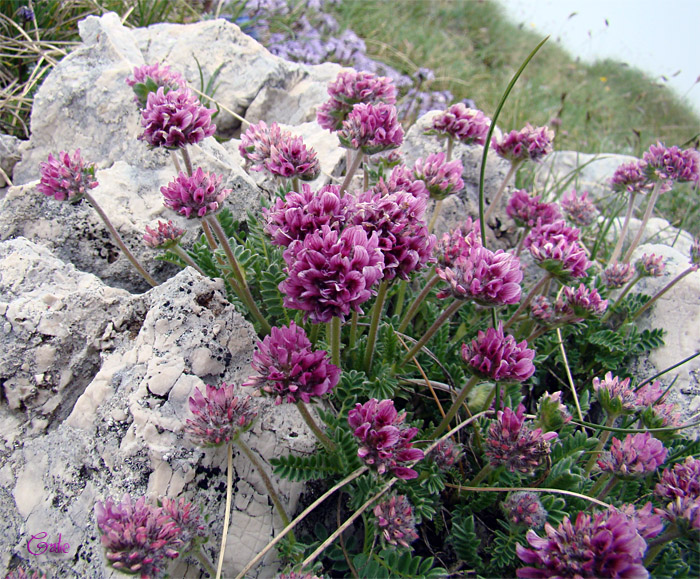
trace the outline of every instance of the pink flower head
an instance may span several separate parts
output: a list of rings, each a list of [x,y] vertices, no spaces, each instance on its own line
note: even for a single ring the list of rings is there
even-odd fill
[[[377,505],[373,511],[376,518],[375,525],[382,531],[382,536],[387,543],[395,547],[399,545],[408,548],[412,542],[419,538],[416,529],[416,524],[411,503],[405,495],[393,495],[390,499],[382,502]]]
[[[451,106],[441,114],[433,118],[431,129],[427,132],[449,137],[467,144],[471,144],[484,145],[486,137],[490,128],[491,121],[482,111],[469,108],[463,103],[458,103]]]
[[[557,220],[561,219],[561,215],[556,205],[551,203],[540,202],[541,196],[537,196],[531,197],[525,189],[514,191],[506,208],[507,214],[515,221],[518,226],[529,228],[535,227],[539,220],[542,225],[552,223]]]
[[[448,284],[449,288],[440,291],[436,296],[441,299],[449,296],[453,296],[459,299],[472,300],[481,305],[488,306],[495,306],[519,303],[521,295],[521,288],[520,283],[523,277],[519,259],[515,256],[502,250],[494,252],[479,245],[474,245],[468,252],[456,258],[450,267],[437,267],[436,272],[440,278]]]
[[[449,438],[439,442],[432,451],[430,451],[429,456],[433,463],[442,471],[446,471],[452,468],[459,460],[463,453],[463,445],[454,442]]]
[[[351,196],[340,197],[338,185],[327,185],[314,193],[308,184],[301,184],[301,192],[289,192],[284,199],[278,199],[270,209],[264,208],[263,213],[267,222],[265,232],[272,237],[273,243],[277,245],[287,247],[295,240],[303,240],[308,233],[318,231],[324,224],[334,229],[339,229],[344,226],[349,205],[352,200]]]
[[[14,568],[8,571],[5,579],[47,579],[47,575],[36,570],[32,570],[30,567],[26,567],[22,562]]]
[[[561,390],[553,393],[545,392],[538,403],[537,410],[537,424],[541,427],[544,432],[558,430],[571,421],[572,417],[568,409],[562,402],[562,395]]]
[[[522,382],[528,379],[535,371],[533,363],[535,352],[527,347],[527,340],[517,343],[513,335],[504,335],[502,323],[499,323],[498,329],[490,328],[485,332],[479,331],[476,339],[472,340],[470,344],[463,344],[461,349],[462,357],[472,373],[484,379],[503,382]]]
[[[531,529],[538,529],[542,527],[547,519],[547,512],[542,505],[539,498],[536,493],[521,491],[509,494],[507,499],[501,505],[504,512],[509,523],[517,527],[521,527]]]
[[[396,88],[391,79],[387,77],[379,77],[372,73],[352,71],[341,71],[338,76],[328,87],[328,93],[331,98],[320,106],[317,113],[317,119],[320,126],[325,129],[334,132],[340,129],[355,105],[360,103],[371,104],[384,103],[390,105],[396,104]]]
[[[241,141],[239,145],[239,152],[241,156],[245,161],[246,165],[250,165],[250,170],[257,171],[262,171],[271,155],[272,148],[278,146],[283,139],[283,134],[278,124],[274,122],[268,126],[263,120],[258,123],[249,125],[245,133],[241,135]],[[289,134],[285,132],[284,134],[285,138]]]
[[[204,543],[208,538],[209,533],[204,520],[196,511],[192,503],[186,502],[183,496],[179,500],[166,498],[162,499],[162,509],[164,514],[168,515],[180,530],[178,538],[182,546],[179,550],[183,552],[190,552],[194,546]]]
[[[271,144],[269,157],[265,161],[265,168],[274,175],[284,178],[297,178],[303,181],[312,181],[320,175],[320,165],[314,148],[308,149],[304,143],[302,137],[294,137],[289,133],[284,133],[277,143]]]
[[[430,234],[423,220],[426,204],[426,197],[416,197],[409,193],[403,192],[383,195],[369,191],[359,194],[353,207],[353,213],[348,220],[353,224],[362,226],[368,234],[376,232],[384,260],[383,280],[391,280],[397,277],[407,281],[411,273],[422,269],[433,260],[432,254],[436,239],[434,235]]]
[[[451,194],[461,191],[464,187],[464,183],[461,177],[463,170],[462,162],[458,159],[454,160],[450,162],[446,162],[444,153],[429,154],[425,161],[421,158],[416,160],[413,171],[416,178],[424,181],[427,190],[431,198],[439,200],[443,199]]]
[[[645,254],[635,263],[635,267],[638,274],[645,277],[662,277],[665,268],[664,257],[661,255],[657,256],[654,254]]]
[[[626,194],[639,193],[645,194],[650,192],[653,188],[654,184],[647,176],[644,170],[644,164],[640,161],[635,161],[622,164],[617,168],[610,181],[613,191]]]
[[[637,409],[642,411],[641,418],[646,427],[653,428],[672,426],[677,426],[681,424],[681,417],[676,404],[668,403],[664,401],[665,392],[658,380],[651,383],[647,383],[635,391]]]
[[[654,513],[653,504],[649,501],[640,509],[636,508],[634,504],[623,504],[618,510],[626,515],[630,521],[634,522],[637,532],[647,541],[659,535],[664,527],[662,516]]]
[[[551,323],[556,318],[554,307],[550,299],[545,296],[539,295],[533,299],[530,305],[530,314],[531,318],[540,323],[545,325]]]
[[[342,146],[349,149],[360,150],[365,154],[370,155],[399,147],[403,141],[403,130],[397,119],[396,108],[392,105],[380,103],[375,105],[369,104],[359,104],[355,105],[337,134]]]
[[[642,164],[647,176],[654,181],[663,181],[670,180],[678,182],[700,182],[700,153],[694,149],[681,150],[678,146],[667,147],[658,141],[656,145],[652,144],[647,152],[643,154]]]
[[[564,220],[558,220],[553,223],[547,224],[538,223],[530,232],[523,242],[539,266],[543,268],[555,277],[563,281],[567,281],[572,278],[580,278],[588,276],[586,271],[590,265],[585,251],[579,244],[579,230],[567,226]]]
[[[134,99],[139,104],[140,108],[146,108],[148,94],[157,92],[158,88],[163,87],[165,93],[171,90],[186,89],[187,84],[184,78],[178,73],[170,69],[168,65],[161,65],[157,63],[152,65],[144,65],[140,67],[135,67],[133,73],[133,77],[127,77],[126,82],[133,90],[135,94]]]
[[[224,201],[232,190],[222,188],[222,177],[215,174],[206,173],[199,167],[191,177],[182,172],[166,186],[161,187],[161,192],[164,196],[164,202],[165,206],[188,218],[203,217],[209,213],[214,213],[222,207]]]
[[[467,219],[448,233],[444,233],[436,246],[436,253],[438,264],[443,267],[448,268],[453,266],[458,257],[463,256],[468,257],[471,251],[474,246],[481,246],[480,228],[480,224],[479,220],[473,220],[470,216]]]
[[[194,415],[194,419],[187,419],[185,430],[192,440],[200,446],[217,446],[235,440],[239,434],[251,426],[257,412],[251,406],[251,396],[244,397],[236,394],[236,387],[232,384],[223,383],[219,388],[207,384],[204,394],[197,388],[189,399],[189,407]]]
[[[353,310],[361,313],[360,305],[372,297],[371,287],[383,276],[384,260],[376,232],[368,236],[362,226],[348,226],[340,233],[323,224],[319,230],[309,234],[302,240],[292,242],[283,255],[287,266],[288,278],[279,285],[279,290],[285,294],[284,303],[285,307],[302,310],[314,323],[327,322],[334,317],[340,317],[342,322]]]
[[[385,182],[386,191],[381,190],[384,194],[391,193],[396,193],[402,191],[408,192],[417,197],[427,197],[428,193],[425,182],[416,178],[412,170],[402,164],[393,168],[388,180]]]
[[[649,432],[635,434],[628,434],[622,442],[613,436],[610,451],[604,454],[596,461],[602,472],[610,472],[617,477],[625,479],[630,478],[640,478],[652,473],[664,462],[668,451],[659,440],[655,439]]]
[[[119,504],[108,498],[104,503],[96,502],[95,513],[107,561],[110,566],[124,573],[137,574],[143,577],[161,576],[166,559],[177,559],[182,543],[179,538],[180,529],[167,512],[161,508],[147,505],[144,496],[134,502],[127,493]]]
[[[611,510],[603,513],[590,515],[580,511],[573,525],[567,516],[556,530],[551,524],[545,523],[544,531],[546,536],[541,538],[532,529],[527,532],[526,537],[531,549],[516,544],[516,553],[523,562],[531,566],[521,568],[517,570],[517,577],[531,579],[553,577],[615,577],[644,578],[649,576],[642,562],[647,544],[637,531],[636,524],[624,514]]]
[[[608,266],[602,273],[601,278],[606,287],[612,289],[617,289],[622,287],[630,281],[634,277],[635,269],[633,265],[626,263],[614,263]]]
[[[143,237],[144,243],[149,247],[156,249],[168,249],[177,245],[185,233],[185,231],[177,226],[170,220],[166,222],[162,221],[158,221],[156,228],[145,227],[146,232]]]
[[[48,196],[52,196],[59,201],[67,200],[71,203],[76,203],[81,200],[85,192],[96,187],[98,183],[95,178],[95,169],[94,164],[85,165],[78,148],[71,157],[66,151],[61,151],[56,158],[50,153],[46,162],[40,164],[41,177],[38,190]]]
[[[308,404],[313,396],[321,396],[329,392],[338,384],[341,369],[330,363],[327,352],[320,350],[314,351],[304,329],[298,326],[292,321],[289,326],[276,327],[257,345],[258,349],[253,355],[252,367],[258,374],[242,385],[261,387],[264,392],[274,395],[276,405],[285,402],[294,403],[300,400]]]
[[[607,372],[602,381],[597,377],[593,379],[593,388],[599,402],[608,414],[616,416],[624,414],[630,414],[635,410],[636,400],[635,392],[630,387],[630,377],[621,381],[617,376],[613,376],[611,372]]]
[[[510,472],[517,472],[528,475],[532,475],[536,469],[544,463],[546,457],[550,452],[550,446],[549,442],[559,436],[554,432],[543,433],[540,428],[532,429],[526,424],[524,418],[525,408],[521,403],[515,413],[509,408],[497,412],[497,417],[489,427],[484,446],[484,451],[492,466],[496,467],[505,465]]]
[[[503,158],[508,160],[512,163],[518,163],[529,160],[537,162],[546,155],[552,152],[552,141],[554,138],[554,132],[547,127],[532,127],[528,122],[525,127],[519,131],[516,130],[504,135],[500,141],[494,136],[491,145],[497,154]]]
[[[665,509],[657,511],[666,519],[677,524],[681,530],[700,531],[700,460],[688,456],[683,463],[677,463],[663,471],[660,482],[656,486],[654,491],[657,496],[670,500]]]
[[[141,124],[145,131],[138,138],[147,142],[150,147],[163,147],[169,149],[183,148],[188,145],[196,144],[215,133],[216,127],[211,122],[211,115],[215,110],[204,107],[194,95],[185,89],[171,90],[166,93],[164,87],[160,87],[157,91],[148,94],[146,108],[142,110]]]
[[[592,201],[588,197],[588,191],[584,191],[579,196],[574,188],[570,192],[563,195],[561,202],[562,207],[567,218],[575,225],[581,227],[585,227],[592,224],[598,215],[598,211]]]
[[[580,283],[577,288],[566,286],[564,287],[563,294],[558,300],[555,306],[557,313],[569,316],[573,316],[576,320],[585,319],[594,316],[599,317],[607,310],[608,300],[603,300],[596,289],[590,289]]]
[[[405,412],[397,413],[392,400],[387,399],[379,401],[373,398],[363,404],[357,403],[354,409],[349,412],[348,421],[354,435],[359,441],[358,456],[381,475],[390,473],[399,478],[406,480],[418,477],[416,471],[404,465],[410,462],[422,459],[424,455],[423,451],[412,447],[411,439],[417,434],[418,429],[404,424]]]

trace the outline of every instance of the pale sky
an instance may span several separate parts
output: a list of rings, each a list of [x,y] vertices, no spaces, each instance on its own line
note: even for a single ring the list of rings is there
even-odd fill
[[[700,0],[498,0],[505,8],[510,19],[544,35],[551,34],[551,41],[559,41],[574,56],[588,62],[607,57],[624,62],[642,70],[653,79],[670,84],[678,95],[687,99],[700,115],[700,83],[696,82],[700,76]]]

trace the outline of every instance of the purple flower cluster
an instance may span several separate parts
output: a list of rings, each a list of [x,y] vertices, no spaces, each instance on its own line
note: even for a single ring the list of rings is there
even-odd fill
[[[647,176],[644,170],[644,164],[640,161],[632,161],[634,162],[625,163],[618,166],[611,179],[610,184],[613,191],[627,194],[638,193],[645,194],[650,192],[653,188],[654,184]]]
[[[660,482],[656,486],[654,491],[657,496],[672,501],[662,510],[658,511],[661,516],[668,520],[677,524],[681,528],[696,532],[695,537],[700,529],[700,460],[690,456],[682,463],[675,463],[672,468],[663,470]]]
[[[659,535],[663,529],[664,524],[661,516],[654,513],[652,502],[647,502],[641,509],[637,509],[634,504],[626,504],[619,507],[618,510],[627,516],[630,521],[634,523],[637,531],[640,535],[646,541]]]
[[[661,255],[657,256],[654,254],[643,254],[641,258],[635,263],[635,267],[638,274],[644,277],[662,277],[665,268],[664,257]]]
[[[502,323],[499,323],[498,329],[490,328],[485,332],[479,331],[476,339],[472,340],[470,344],[463,344],[461,351],[462,357],[472,373],[485,379],[502,382],[522,382],[528,379],[535,371],[533,363],[535,352],[528,348],[525,340],[518,344],[512,335],[504,335]]]
[[[642,411],[642,421],[648,428],[652,428],[672,426],[678,426],[681,422],[681,418],[676,404],[664,402],[664,398],[666,393],[657,380],[653,382],[645,384],[635,392],[637,409]]]
[[[588,191],[584,191],[579,196],[574,188],[568,194],[564,194],[561,201],[561,205],[567,218],[578,227],[585,227],[592,224],[598,215],[598,211],[592,201],[588,197]]]
[[[634,276],[635,270],[634,266],[628,263],[615,263],[610,265],[602,272],[601,277],[602,281],[607,288],[612,289],[617,289],[622,287],[630,281]]]
[[[383,194],[396,193],[402,191],[408,192],[417,197],[428,197],[428,192],[424,181],[415,177],[414,172],[403,164],[399,164],[392,169],[392,171],[383,187],[379,187],[375,192],[381,191]],[[380,182],[385,182],[380,177]]]
[[[536,321],[542,324],[548,324],[554,321],[556,313],[553,305],[549,298],[545,296],[539,295],[533,299],[530,305],[530,316]]]
[[[700,153],[694,149],[683,150],[676,146],[667,147],[661,143],[651,145],[648,151],[643,154],[642,165],[647,176],[654,181],[662,181],[671,180],[677,182],[700,182]]]
[[[241,134],[241,141],[239,145],[239,152],[241,156],[252,171],[261,171],[265,169],[267,160],[270,158],[272,147],[280,143],[282,139],[282,133],[278,124],[274,122],[268,126],[263,120],[258,123],[249,125],[245,133]]]
[[[206,173],[200,167],[190,176],[182,172],[166,186],[160,188],[164,198],[164,204],[171,209],[188,218],[203,217],[210,213],[214,213],[222,207],[224,201],[231,191],[222,187],[222,177],[215,174]]]
[[[445,154],[441,152],[436,154],[431,154],[424,160],[420,158],[416,160],[413,171],[416,179],[423,181],[428,192],[431,198],[440,200],[454,193],[461,191],[464,187],[464,183],[461,177],[462,176],[463,168],[461,161],[457,159],[450,162],[446,162]]]
[[[624,514],[610,510],[604,513],[590,515],[583,512],[579,513],[573,525],[567,516],[556,529],[548,523],[545,524],[545,537],[540,537],[532,530],[528,531],[526,537],[531,549],[518,544],[516,550],[518,557],[529,566],[517,569],[518,578],[539,579],[553,577],[648,577],[642,561],[646,548],[646,543],[637,531],[636,525]]]
[[[404,135],[403,130],[397,119],[396,108],[392,105],[381,103],[375,105],[361,103],[354,106],[343,123],[341,129],[337,133],[340,142],[343,147],[361,151],[365,154],[370,155],[398,147],[402,144]]]
[[[383,276],[384,260],[376,232],[368,236],[362,225],[345,227],[341,233],[324,224],[320,229],[291,244],[284,253],[288,276],[278,287],[284,295],[284,306],[301,310],[315,323],[326,322],[338,316],[343,322],[352,310],[361,312],[360,305],[372,297],[371,287]]]
[[[353,431],[354,436],[359,440],[358,456],[381,475],[390,473],[399,478],[406,480],[418,477],[416,471],[404,465],[410,462],[422,459],[424,455],[423,451],[412,447],[411,439],[417,434],[418,429],[404,424],[406,416],[405,412],[397,413],[393,401],[387,399],[379,401],[373,398],[363,404],[357,403],[354,409],[348,413],[348,422]]]
[[[146,232],[143,237],[144,243],[149,247],[156,249],[168,249],[178,244],[180,240],[185,233],[185,231],[177,226],[170,220],[166,222],[162,221],[157,221],[157,228],[144,227]]]
[[[555,308],[558,314],[572,317],[577,320],[588,318],[594,316],[600,316],[607,310],[608,300],[603,300],[596,289],[590,289],[580,283],[577,288],[565,286],[563,290],[563,294],[557,301]]]
[[[41,163],[40,168],[41,176],[38,190],[48,196],[52,196],[59,201],[67,200],[71,203],[76,203],[81,200],[85,192],[98,186],[95,176],[95,169],[94,164],[86,165],[80,154],[80,149],[77,149],[71,157],[66,151],[61,151],[56,158],[50,153],[47,162]]]
[[[491,145],[497,154],[512,163],[520,163],[527,160],[538,162],[546,155],[552,152],[552,141],[554,138],[554,132],[547,127],[532,127],[528,122],[525,127],[519,131],[515,130],[505,135],[499,140],[494,135]]]
[[[449,438],[444,440],[441,440],[429,454],[431,461],[442,471],[446,471],[452,468],[459,460],[463,453],[463,445],[456,443],[451,439]]]
[[[38,571],[24,566],[25,565],[21,563],[14,568],[9,570],[5,578],[6,579],[47,579],[47,575]],[[27,7],[21,7],[20,10],[24,9],[29,10]],[[33,16],[33,12],[29,19],[30,21]]]
[[[490,128],[491,121],[482,111],[470,108],[462,103],[458,103],[451,106],[441,114],[433,118],[431,127],[427,132],[436,134],[454,139],[466,144],[471,144],[484,145],[486,137]]]
[[[610,472],[620,479],[635,478],[643,477],[654,472],[665,460],[668,451],[659,440],[655,439],[649,432],[633,434],[628,434],[622,442],[613,436],[610,451],[601,456],[596,462],[603,472]]]
[[[407,497],[403,495],[393,495],[389,500],[379,503],[374,509],[374,514],[376,518],[375,525],[381,530],[382,536],[387,543],[395,547],[400,546],[408,548],[412,542],[419,538],[416,529],[416,524],[412,506]]]
[[[321,168],[315,150],[307,148],[302,137],[295,137],[285,131],[277,143],[273,143],[270,148],[270,154],[265,163],[265,167],[274,175],[284,178],[296,178],[306,181],[313,181],[319,176]]]
[[[194,415],[194,419],[187,419],[185,429],[190,438],[197,444],[201,446],[217,446],[235,440],[239,434],[250,426],[258,412],[252,408],[250,395],[243,398],[236,394],[236,388],[234,384],[222,383],[221,387],[207,385],[204,394],[197,388],[189,399],[189,408]]]
[[[608,414],[616,416],[623,414],[631,414],[636,409],[637,403],[637,398],[635,393],[630,386],[630,377],[620,381],[619,377],[613,376],[611,372],[607,372],[602,381],[597,377],[593,379],[593,388],[599,402]]]
[[[104,503],[98,502],[95,506],[96,518],[108,564],[119,571],[130,574],[138,574],[142,577],[151,577],[162,576],[164,564],[170,559],[177,558],[182,544],[180,537],[180,529],[167,511],[160,507],[154,507],[147,504],[144,496],[134,502],[127,493],[119,504],[108,498]]]
[[[544,268],[548,272],[562,281],[566,281],[571,278],[580,278],[588,276],[586,271],[590,265],[585,251],[579,243],[579,230],[567,226],[564,220],[558,220],[553,223],[545,224],[538,222],[525,239],[524,244],[540,267]]]
[[[448,233],[444,233],[436,246],[436,253],[438,264],[444,268],[448,268],[452,267],[460,256],[468,257],[473,248],[481,246],[480,227],[480,222],[469,217],[464,222],[456,227]]]
[[[144,108],[147,104],[147,97],[149,93],[156,92],[162,86],[165,93],[171,90],[186,89],[187,84],[184,78],[178,73],[170,69],[168,65],[161,65],[157,63],[152,65],[144,65],[140,67],[134,67],[133,76],[126,79],[126,83],[133,89],[135,94],[134,99],[139,104],[140,108]]]
[[[334,132],[340,129],[355,105],[360,103],[371,104],[384,103],[390,105],[396,104],[396,88],[391,79],[366,72],[353,71],[341,71],[336,79],[330,83],[327,89],[330,99],[320,106],[317,113],[317,119],[320,126],[325,129]]]
[[[243,386],[261,387],[264,392],[275,396],[275,405],[283,402],[294,403],[300,400],[308,404],[313,396],[322,396],[329,392],[338,384],[341,370],[330,362],[327,352],[320,350],[315,352],[304,330],[292,321],[288,327],[284,326],[272,328],[271,333],[258,343],[258,350],[253,354],[252,367],[259,374],[251,377]]]
[[[146,107],[142,111],[141,124],[145,131],[137,138],[146,141],[150,147],[163,147],[169,149],[175,149],[198,143],[207,137],[212,136],[217,128],[211,122],[211,115],[215,110],[204,107],[194,95],[185,89],[171,90],[166,93],[164,87],[160,87],[157,91],[148,94]]]
[[[183,496],[179,500],[166,498],[162,499],[162,508],[164,513],[169,516],[178,528],[180,529],[178,538],[181,544],[180,552],[190,552],[197,545],[205,542],[208,538],[208,530],[199,514],[196,513],[193,503],[186,502]]]
[[[541,202],[541,196],[539,195],[532,197],[526,190],[523,189],[514,191],[506,208],[507,215],[513,219],[519,227],[533,228],[539,222],[543,225],[552,223],[562,218],[557,206],[553,203],[549,203]]]
[[[484,446],[484,451],[492,466],[497,467],[504,464],[509,471],[528,475],[532,475],[536,469],[544,463],[545,458],[550,452],[550,441],[558,437],[557,433],[553,432],[543,433],[540,428],[533,429],[526,425],[524,416],[525,408],[521,403],[515,413],[509,407],[502,411],[498,411],[496,420],[489,427]]]
[[[522,491],[509,494],[507,499],[502,504],[502,508],[509,522],[516,527],[521,527],[531,529],[538,529],[542,527],[547,519],[547,512],[544,508],[536,493]]]

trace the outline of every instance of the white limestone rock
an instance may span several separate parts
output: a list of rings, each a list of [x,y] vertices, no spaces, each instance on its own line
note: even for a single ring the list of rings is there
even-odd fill
[[[0,134],[0,187],[4,187],[9,184],[6,178],[7,176],[11,181],[14,167],[20,158],[19,147],[21,141],[17,138],[13,136],[4,134]]]

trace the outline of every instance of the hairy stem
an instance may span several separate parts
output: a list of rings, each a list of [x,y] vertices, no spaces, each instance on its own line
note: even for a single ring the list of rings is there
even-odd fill
[[[356,154],[348,168],[346,175],[341,185],[340,190],[340,196],[342,197],[347,190],[353,177],[360,165],[364,156],[363,152],[357,149]]]
[[[464,305],[467,301],[455,299],[443,312],[405,356],[401,363],[403,365],[410,361],[433,336],[446,321]]]
[[[303,419],[321,443],[328,452],[333,452],[336,450],[336,446],[319,426],[316,422],[303,401],[297,400],[296,405]]]
[[[203,271],[194,261],[181,246],[175,245],[172,249],[187,265],[195,269],[197,272],[206,277],[206,275]]]
[[[485,223],[489,218],[497,206],[504,191],[506,186],[517,170],[522,162],[512,162],[510,167],[495,196],[489,205],[484,217],[484,223],[482,223],[482,228],[485,227]]]
[[[216,579],[220,579],[222,571],[229,526],[232,494],[232,473],[233,469],[232,458],[232,442],[229,442],[227,446],[227,474],[226,497],[225,514],[220,552],[216,574]]]
[[[381,282],[375,302],[373,307],[366,349],[365,348],[364,366],[365,372],[368,376],[370,375],[377,335],[379,323],[390,281],[385,279]]]
[[[637,195],[636,191],[630,194],[628,205],[622,228],[615,247],[608,263],[612,265],[615,264],[621,252],[627,233],[634,207],[634,203]]]
[[[613,304],[608,306],[607,311],[601,319],[601,324],[605,322],[612,314],[617,307],[619,305],[629,292],[638,282],[644,276],[637,274],[622,290]]]
[[[657,181],[654,186],[643,217],[642,221],[635,237],[627,251],[623,260],[624,264],[629,262],[634,251],[638,245],[641,239],[647,224],[653,212],[654,207],[657,201],[661,191],[661,182]]]
[[[467,383],[462,389],[457,397],[439,424],[429,438],[432,439],[438,438],[443,431],[447,428],[449,424],[456,415],[459,409],[469,393],[479,380],[477,376],[472,376]]]
[[[401,321],[397,331],[404,332],[408,325],[415,315],[423,302],[429,294],[433,287],[440,281],[440,277],[436,274],[434,274],[427,282],[420,294],[419,294],[411,305]]]
[[[333,317],[330,322],[327,323],[327,338],[331,348],[331,362],[340,368],[340,353],[341,331],[341,322],[339,317]]]
[[[440,213],[442,207],[443,201],[442,199],[438,199],[435,204],[432,215],[430,221],[428,225],[428,233],[432,233],[438,217]]]
[[[187,172],[188,176],[192,176],[193,172],[193,168],[190,156],[188,150],[187,152],[187,147],[182,147],[180,150],[182,155]]]

